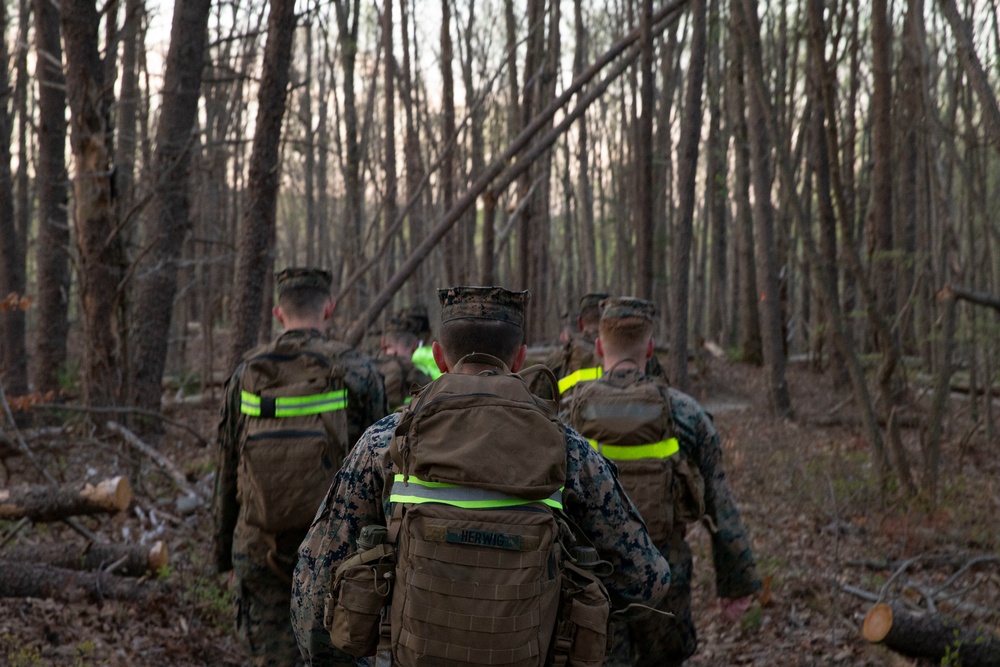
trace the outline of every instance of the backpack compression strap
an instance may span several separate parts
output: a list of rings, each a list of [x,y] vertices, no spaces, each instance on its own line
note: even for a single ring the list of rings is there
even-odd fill
[[[539,503],[557,509],[562,509],[562,487],[553,492],[549,497],[538,500],[530,500],[499,492],[444,483],[423,481],[411,475],[409,477],[396,473],[389,500],[393,503],[407,503],[411,504],[430,503],[439,503],[467,509],[497,509]]]
[[[600,367],[593,367],[580,369],[559,380],[558,385],[560,393],[564,393],[578,383],[583,382],[596,380],[601,378],[604,370]]]
[[[312,395],[289,397],[279,397],[259,396],[246,391],[241,391],[241,413],[252,417],[271,418],[283,418],[310,415],[345,409],[347,405],[347,389]]]
[[[608,458],[615,461],[632,461],[642,459],[665,459],[671,457],[679,451],[679,444],[677,438],[670,438],[659,442],[634,445],[612,445],[604,444],[592,439],[588,439],[592,447]]]

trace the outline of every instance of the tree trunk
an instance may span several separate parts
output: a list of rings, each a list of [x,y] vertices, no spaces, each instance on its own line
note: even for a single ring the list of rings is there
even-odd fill
[[[12,129],[9,106],[5,102],[0,107],[0,301],[12,293],[20,297],[25,293],[24,250],[20,243],[15,217],[14,194],[10,148]],[[25,395],[28,390],[25,337],[25,312],[15,303],[10,307],[0,309],[0,375],[8,392],[15,396]],[[5,4],[0,9],[0,27],[3,31],[0,41],[0,54],[7,57],[7,13]],[[7,92],[9,87],[6,63],[0,74],[0,91]]]
[[[882,644],[896,652],[911,658],[926,658],[946,664],[959,664],[963,667],[997,667],[1000,663],[1000,637],[982,628],[968,628],[960,625],[953,619],[933,613],[917,614],[906,610],[900,606],[878,603],[865,616],[862,633],[869,642]],[[949,662],[942,662],[947,658]]]
[[[577,143],[578,164],[577,173],[577,196],[578,226],[580,230],[581,272],[583,280],[580,286],[581,293],[596,291],[598,287],[594,210],[594,195],[590,163],[590,149],[588,143],[587,115],[584,113],[577,125],[578,138]],[[575,78],[584,70],[588,58],[589,36],[583,18],[582,0],[574,0],[575,48],[573,66],[573,74]]]
[[[157,590],[155,582],[117,577],[100,573],[81,572],[42,565],[4,561],[0,560],[0,598],[28,597],[47,598],[65,602],[74,602],[85,600],[97,602],[109,599],[137,602],[147,602]]]
[[[159,410],[161,398],[161,384],[166,361],[174,298],[177,292],[178,272],[182,246],[191,226],[187,188],[195,119],[199,101],[210,0],[179,0],[175,6],[164,80],[164,93],[161,106],[153,173],[156,180],[145,241],[148,259],[140,270],[135,307],[133,368],[134,372],[132,404],[145,409]]]
[[[723,23],[720,16],[718,0],[711,0],[709,12],[709,47],[707,80],[707,90],[710,117],[706,153],[706,209],[710,239],[709,244],[709,298],[706,337],[726,347],[730,342],[730,334],[727,322],[727,266],[729,239],[727,220],[728,199],[727,174],[727,139],[722,130],[723,113],[721,95],[724,83],[721,60]]]
[[[98,49],[99,16],[95,4],[88,0],[67,0],[61,4],[61,27],[66,50],[66,86],[70,109],[71,149],[75,164],[74,187],[74,223],[76,231],[78,288],[81,305],[84,342],[83,365],[83,400],[86,405],[98,407],[112,405],[118,400],[121,385],[119,335],[123,302],[122,282],[125,276],[126,260],[115,214],[115,198],[112,186],[112,163],[110,109],[110,91],[105,87],[103,67]]]
[[[139,577],[150,573],[154,574],[169,563],[169,554],[167,546],[164,542],[158,541],[151,545],[110,544],[90,543],[78,550],[61,543],[13,546],[3,550],[2,555],[4,560],[17,562],[43,564],[48,566],[73,570],[104,570],[114,565],[113,571],[109,574],[133,577]]]
[[[67,353],[69,274],[68,250],[70,237],[67,215],[67,175],[65,161],[66,129],[66,101],[58,7],[47,0],[33,0],[36,54],[35,75],[38,80],[38,148],[36,168],[36,190],[38,201],[38,238],[36,259],[38,278],[37,328],[46,335],[35,337],[35,367],[33,371],[34,385],[41,393],[59,389],[59,375],[66,360]]]
[[[274,232],[280,171],[278,162],[282,122],[286,105],[295,17],[294,0],[272,0],[268,24],[268,36],[264,51],[263,68],[258,98],[259,103],[248,175],[246,202],[242,222],[234,287],[236,295],[232,302],[231,317],[233,332],[227,369],[234,370],[243,354],[257,344],[264,294],[264,287],[273,271],[272,251],[269,241]]]
[[[395,105],[395,90],[396,66],[394,54],[393,25],[393,0],[387,0],[383,11],[382,22],[382,47],[385,53],[385,64],[383,74],[384,116],[384,137],[383,164],[385,172],[385,188],[383,218],[385,233],[390,233],[389,226],[394,224],[398,214],[398,182],[396,162]],[[397,243],[394,239],[390,246],[390,259],[388,263],[386,280],[395,269],[395,254]]]
[[[26,486],[0,489],[0,518],[8,520],[12,519],[27,518],[35,522],[51,522],[83,514],[117,513],[126,509],[131,501],[131,488],[127,478],[116,477],[100,482],[96,485],[75,483],[60,487],[42,486]]]
[[[750,202],[750,160],[746,118],[746,88],[743,62],[747,56],[741,43],[740,32],[743,28],[742,11],[739,0],[731,4],[730,37],[728,41],[729,67],[727,86],[727,116],[734,142],[734,193],[736,216],[735,220],[736,236],[736,266],[734,306],[738,308],[738,336],[742,361],[759,366],[763,360],[757,280],[754,267],[753,225]]]
[[[451,33],[451,0],[441,0],[442,20],[440,30],[440,49],[442,85],[442,98],[441,103],[442,125],[440,145],[443,151],[440,175],[441,185],[441,199],[443,210],[449,210],[453,203],[455,191],[455,149],[456,131],[453,62],[454,57]],[[465,284],[461,247],[461,233],[454,232],[445,239],[445,253],[444,264],[446,280],[449,285]]]
[[[707,44],[707,0],[693,0],[689,3],[691,14],[691,41],[689,55],[688,83],[685,97],[678,154],[678,210],[674,229],[671,266],[672,274],[670,317],[671,364],[669,374],[671,383],[683,391],[689,391],[689,380],[687,366],[688,345],[690,272],[697,171],[702,125],[702,100]]]
[[[640,40],[641,49],[639,61],[641,80],[639,91],[642,107],[641,116],[632,118],[635,129],[635,177],[636,197],[634,219],[636,234],[636,296],[649,300],[653,298],[654,267],[653,262],[654,231],[653,182],[653,124],[655,101],[655,91],[654,48],[651,30],[653,0],[641,0],[640,29],[641,33]],[[691,166],[692,176],[696,169],[697,157],[697,142],[695,148],[695,165]],[[673,309],[671,321],[675,323],[679,313]],[[685,315],[683,325],[686,331],[687,319]],[[686,128],[682,127],[682,142]],[[686,375],[679,380],[686,382]],[[680,383],[679,388],[684,389],[684,385]]]
[[[762,94],[762,87],[755,86],[747,100],[748,119],[747,124],[750,155],[750,169],[754,195],[753,210],[756,269],[761,292],[762,315],[761,328],[764,361],[768,371],[769,398],[773,414],[784,417],[792,417],[792,407],[785,374],[786,362],[783,342],[777,248],[775,243],[774,214],[771,199],[772,174],[770,152],[772,148],[767,123],[766,101]],[[761,72],[760,37],[756,0],[742,0],[744,19],[742,29],[745,75],[756,76]]]

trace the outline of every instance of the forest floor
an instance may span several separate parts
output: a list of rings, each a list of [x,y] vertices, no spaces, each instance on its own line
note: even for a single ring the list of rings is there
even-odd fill
[[[798,364],[789,367],[788,382],[796,415],[793,421],[770,417],[764,371],[747,365],[709,359],[700,366],[691,391],[715,417],[723,441],[728,478],[751,534],[759,572],[765,582],[764,592],[740,622],[728,625],[719,618],[707,531],[697,525],[689,534],[695,553],[695,615],[701,647],[688,664],[700,666],[917,665],[861,638],[861,620],[873,603],[862,592],[917,604],[924,595],[936,594],[938,611],[955,613],[966,623],[1000,631],[1000,566],[1000,538],[995,517],[1000,511],[1000,461],[996,446],[974,424],[968,402],[957,397],[951,404],[943,447],[939,504],[932,508],[922,500],[901,500],[892,488],[883,493],[861,425],[853,411],[848,389],[833,389],[829,378]],[[80,523],[109,541],[167,542],[172,564],[156,579],[163,592],[140,604],[107,600],[63,602],[30,598],[0,599],[0,664],[13,666],[56,665],[222,666],[243,664],[243,656],[234,636],[232,604],[227,576],[215,574],[211,560],[211,516],[208,504],[187,503],[162,469],[117,437],[95,435],[77,420],[45,439],[31,441],[38,462],[63,481],[129,476],[135,497],[128,511],[107,519],[83,518]],[[214,434],[220,396],[169,404],[164,413],[173,421],[156,443],[159,451],[177,463],[200,493],[211,493]],[[55,542],[81,549],[84,539],[61,524],[36,524],[19,530],[10,545]],[[10,457],[0,467],[0,487],[42,481],[38,471],[23,457]],[[918,431],[903,429],[911,462],[918,459]],[[910,416],[928,410],[925,396],[909,405]],[[993,556],[994,562],[961,569],[978,556]],[[15,523],[0,521],[0,538],[8,535]]]

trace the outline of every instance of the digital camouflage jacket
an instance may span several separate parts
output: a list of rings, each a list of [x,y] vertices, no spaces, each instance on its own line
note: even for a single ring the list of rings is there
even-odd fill
[[[332,576],[338,565],[353,553],[362,527],[371,524],[384,525],[392,510],[385,493],[386,483],[395,473],[389,454],[389,443],[399,421],[399,413],[388,416],[368,430],[346,460],[301,547],[292,587],[292,623],[300,649],[310,665],[353,664],[350,658],[333,647],[323,623],[324,603]],[[665,595],[670,579],[669,566],[652,542],[641,519],[622,489],[613,464],[602,457],[576,432],[567,428],[567,477],[563,497],[565,512],[593,543],[602,558],[612,564],[614,573],[604,580],[614,602],[621,605],[637,602],[652,606]]]

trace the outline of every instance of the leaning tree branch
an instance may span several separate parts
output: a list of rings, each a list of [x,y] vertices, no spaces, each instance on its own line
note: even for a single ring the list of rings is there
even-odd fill
[[[950,296],[956,299],[964,300],[974,304],[991,308],[1000,312],[1000,298],[986,293],[971,291],[955,285],[949,285],[941,289],[939,295],[939,299],[946,298]]]
[[[488,187],[499,189],[514,180],[566,130],[639,55],[639,50],[633,47],[639,40],[642,31],[638,27],[616,43],[581,74],[510,142],[502,155],[491,163],[424,239],[371,302],[368,308],[350,327],[344,340],[349,344],[358,345],[367,327],[389,303],[393,296],[465,212]],[[539,141],[531,143],[532,138],[552,121],[557,112],[561,109],[607,66],[619,57],[623,58],[596,88],[583,97],[562,122],[551,130]],[[671,4],[659,11],[653,19],[652,37],[656,37],[677,19],[688,0],[675,0]],[[505,166],[516,157],[517,161],[505,171]]]

